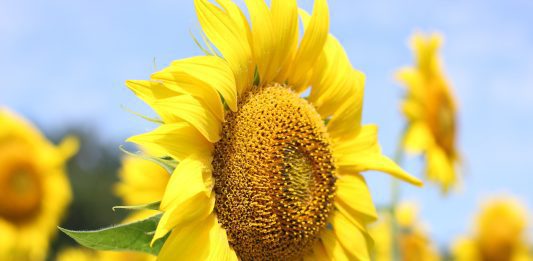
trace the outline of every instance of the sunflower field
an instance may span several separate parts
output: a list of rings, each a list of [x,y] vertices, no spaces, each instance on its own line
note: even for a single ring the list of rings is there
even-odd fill
[[[373,2],[313,0],[170,0],[110,2],[3,0],[0,4],[0,235],[0,261],[170,260],[229,260],[533,261],[533,138],[533,17],[533,4],[527,1],[435,1]]]

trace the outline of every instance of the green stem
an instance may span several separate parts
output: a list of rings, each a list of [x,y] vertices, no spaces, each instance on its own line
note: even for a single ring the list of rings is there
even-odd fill
[[[392,178],[391,185],[391,192],[390,213],[392,241],[392,252],[393,260],[401,260],[401,250],[399,244],[399,238],[400,230],[396,218],[397,206],[399,201],[400,195],[400,182],[397,178]],[[403,162],[404,155],[404,151],[402,147],[404,134],[405,134],[405,129],[404,129],[397,145],[394,156],[394,160],[397,164],[401,166]]]

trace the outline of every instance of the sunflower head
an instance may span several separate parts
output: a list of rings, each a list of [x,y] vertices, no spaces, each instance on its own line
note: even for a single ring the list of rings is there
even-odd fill
[[[327,131],[319,115],[311,105],[285,86],[275,85],[251,90],[242,101],[236,113],[229,114],[223,127],[224,136],[215,145],[213,165],[213,175],[215,182],[216,203],[215,210],[222,225],[227,228],[228,236],[235,249],[248,259],[257,259],[269,255],[290,259],[302,254],[300,250],[310,250],[320,231],[326,225],[328,213],[332,210],[335,187],[335,167]],[[244,202],[243,197],[251,200]]]
[[[329,25],[328,5],[325,0],[315,0],[312,16],[297,8],[296,1],[272,0],[270,7],[262,0],[246,0],[250,21],[241,9],[230,0],[218,0],[215,4],[205,0],[195,0],[196,11],[207,41],[208,55],[179,60],[153,75],[150,80],[127,81],[127,86],[155,110],[161,119],[161,126],[151,132],[135,136],[128,139],[158,154],[179,161],[169,180],[159,208],[163,213],[154,236],[153,241],[170,234],[158,256],[162,260],[189,259],[249,260],[260,259],[342,258],[367,259],[370,242],[365,226],[376,219],[375,209],[361,171],[380,170],[416,184],[421,184],[381,153],[377,140],[377,129],[374,125],[361,126],[364,75],[352,67],[340,43],[328,33]],[[300,40],[298,14],[302,19],[304,31]],[[302,94],[310,88],[308,97]]]
[[[525,234],[528,227],[528,216],[523,206],[517,199],[503,197],[490,200],[485,203],[476,220],[476,225],[474,235],[467,237],[463,237],[457,240],[452,249],[455,258],[460,261],[467,260],[530,260],[531,257],[529,252],[527,240]]]
[[[0,175],[0,189],[2,192],[2,196],[0,200],[0,217],[14,224],[23,223],[34,218],[41,208],[42,201],[41,200],[43,191],[43,182],[42,178],[39,174],[40,170],[36,163],[27,157],[25,148],[14,144],[4,144],[2,150],[0,150],[0,160],[2,164]]]
[[[511,255],[515,247],[523,243],[524,239],[524,234],[527,227],[527,215],[520,203],[515,200],[507,199],[500,199],[487,203],[480,214],[477,220],[477,230],[480,247],[484,256],[498,256],[502,257]]]
[[[415,54],[415,66],[400,69],[397,74],[398,78],[407,88],[405,99],[402,104],[402,109],[408,121],[407,130],[404,137],[404,146],[408,151],[425,154],[426,160],[426,172],[428,179],[439,184],[445,193],[458,181],[456,169],[459,159],[459,154],[456,147],[457,131],[457,112],[455,99],[448,80],[443,73],[441,62],[438,52],[442,42],[442,36],[435,34],[427,36],[416,33],[410,41]]]
[[[0,198],[0,229],[2,236],[0,251],[0,259],[31,259],[43,259],[47,251],[49,239],[55,232],[59,221],[71,197],[69,184],[63,169],[66,160],[77,151],[77,140],[73,138],[66,138],[58,148],[50,143],[32,126],[21,118],[5,109],[0,109],[0,161],[0,190],[3,194]]]

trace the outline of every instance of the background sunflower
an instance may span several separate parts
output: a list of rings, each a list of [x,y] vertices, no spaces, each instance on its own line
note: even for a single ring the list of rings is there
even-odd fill
[[[76,153],[78,144],[76,139],[71,137],[67,138],[57,147],[49,142],[37,129],[23,119],[4,108],[0,108],[0,161],[0,189],[1,193],[0,202],[0,259],[9,260],[40,260],[45,258],[51,240],[57,232],[56,228],[60,221],[71,199],[70,185],[64,170],[66,160]]]

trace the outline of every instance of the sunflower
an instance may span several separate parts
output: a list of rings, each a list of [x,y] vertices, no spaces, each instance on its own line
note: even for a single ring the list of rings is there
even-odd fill
[[[393,242],[398,242],[398,250],[400,256],[399,260],[410,261],[424,260],[431,261],[441,260],[438,252],[431,242],[426,231],[418,219],[418,208],[414,203],[406,202],[398,205],[394,218],[397,225],[396,234],[391,221],[392,218],[389,212],[380,213],[380,221],[370,228],[370,233],[375,241],[374,260],[379,261],[393,260],[395,254]]]
[[[0,190],[2,194],[0,198],[0,260],[44,260],[49,244],[50,239],[55,235],[57,226],[71,198],[70,185],[64,171],[65,161],[77,151],[77,140],[73,138],[67,138],[57,147],[52,144],[32,125],[6,109],[0,109]]]
[[[474,235],[463,237],[457,240],[453,247],[452,252],[456,260],[461,261],[472,260],[489,261],[493,260],[504,261],[529,261],[533,260],[533,256],[528,249],[528,244],[525,234],[528,226],[527,222],[528,218],[526,211],[523,207],[517,200],[510,198],[498,198],[486,203],[478,217],[476,223],[477,227]]]
[[[169,234],[158,256],[162,260],[229,260],[274,259],[279,260],[302,259],[369,259],[370,239],[365,226],[376,219],[377,215],[365,179],[359,173],[368,170],[383,171],[415,184],[422,184],[381,153],[377,140],[377,126],[361,124],[364,75],[352,67],[340,43],[329,32],[329,12],[326,0],[315,0],[312,15],[299,11],[295,0],[273,0],[270,7],[262,0],[246,0],[251,23],[236,4],[228,0],[217,0],[216,5],[206,0],[195,0],[196,13],[207,40],[207,55],[179,60],[151,76],[150,80],[127,80],[127,85],[161,117],[161,124],[156,130],[127,139],[160,155],[167,155],[179,162],[171,176],[160,205],[163,214],[153,238],[153,242]],[[304,30],[301,40],[298,33],[298,11],[302,19]],[[301,95],[311,86],[308,97]]]
[[[417,33],[410,40],[415,53],[416,63],[414,67],[400,69],[397,74],[398,79],[407,87],[407,95],[401,107],[408,122],[408,126],[404,136],[404,148],[411,152],[424,154],[426,158],[426,171],[428,179],[439,184],[443,192],[447,192],[458,180],[456,166],[459,161],[459,154],[456,147],[456,140],[457,124],[455,99],[448,81],[442,71],[440,58],[437,53],[443,39],[438,33],[427,36]]]

